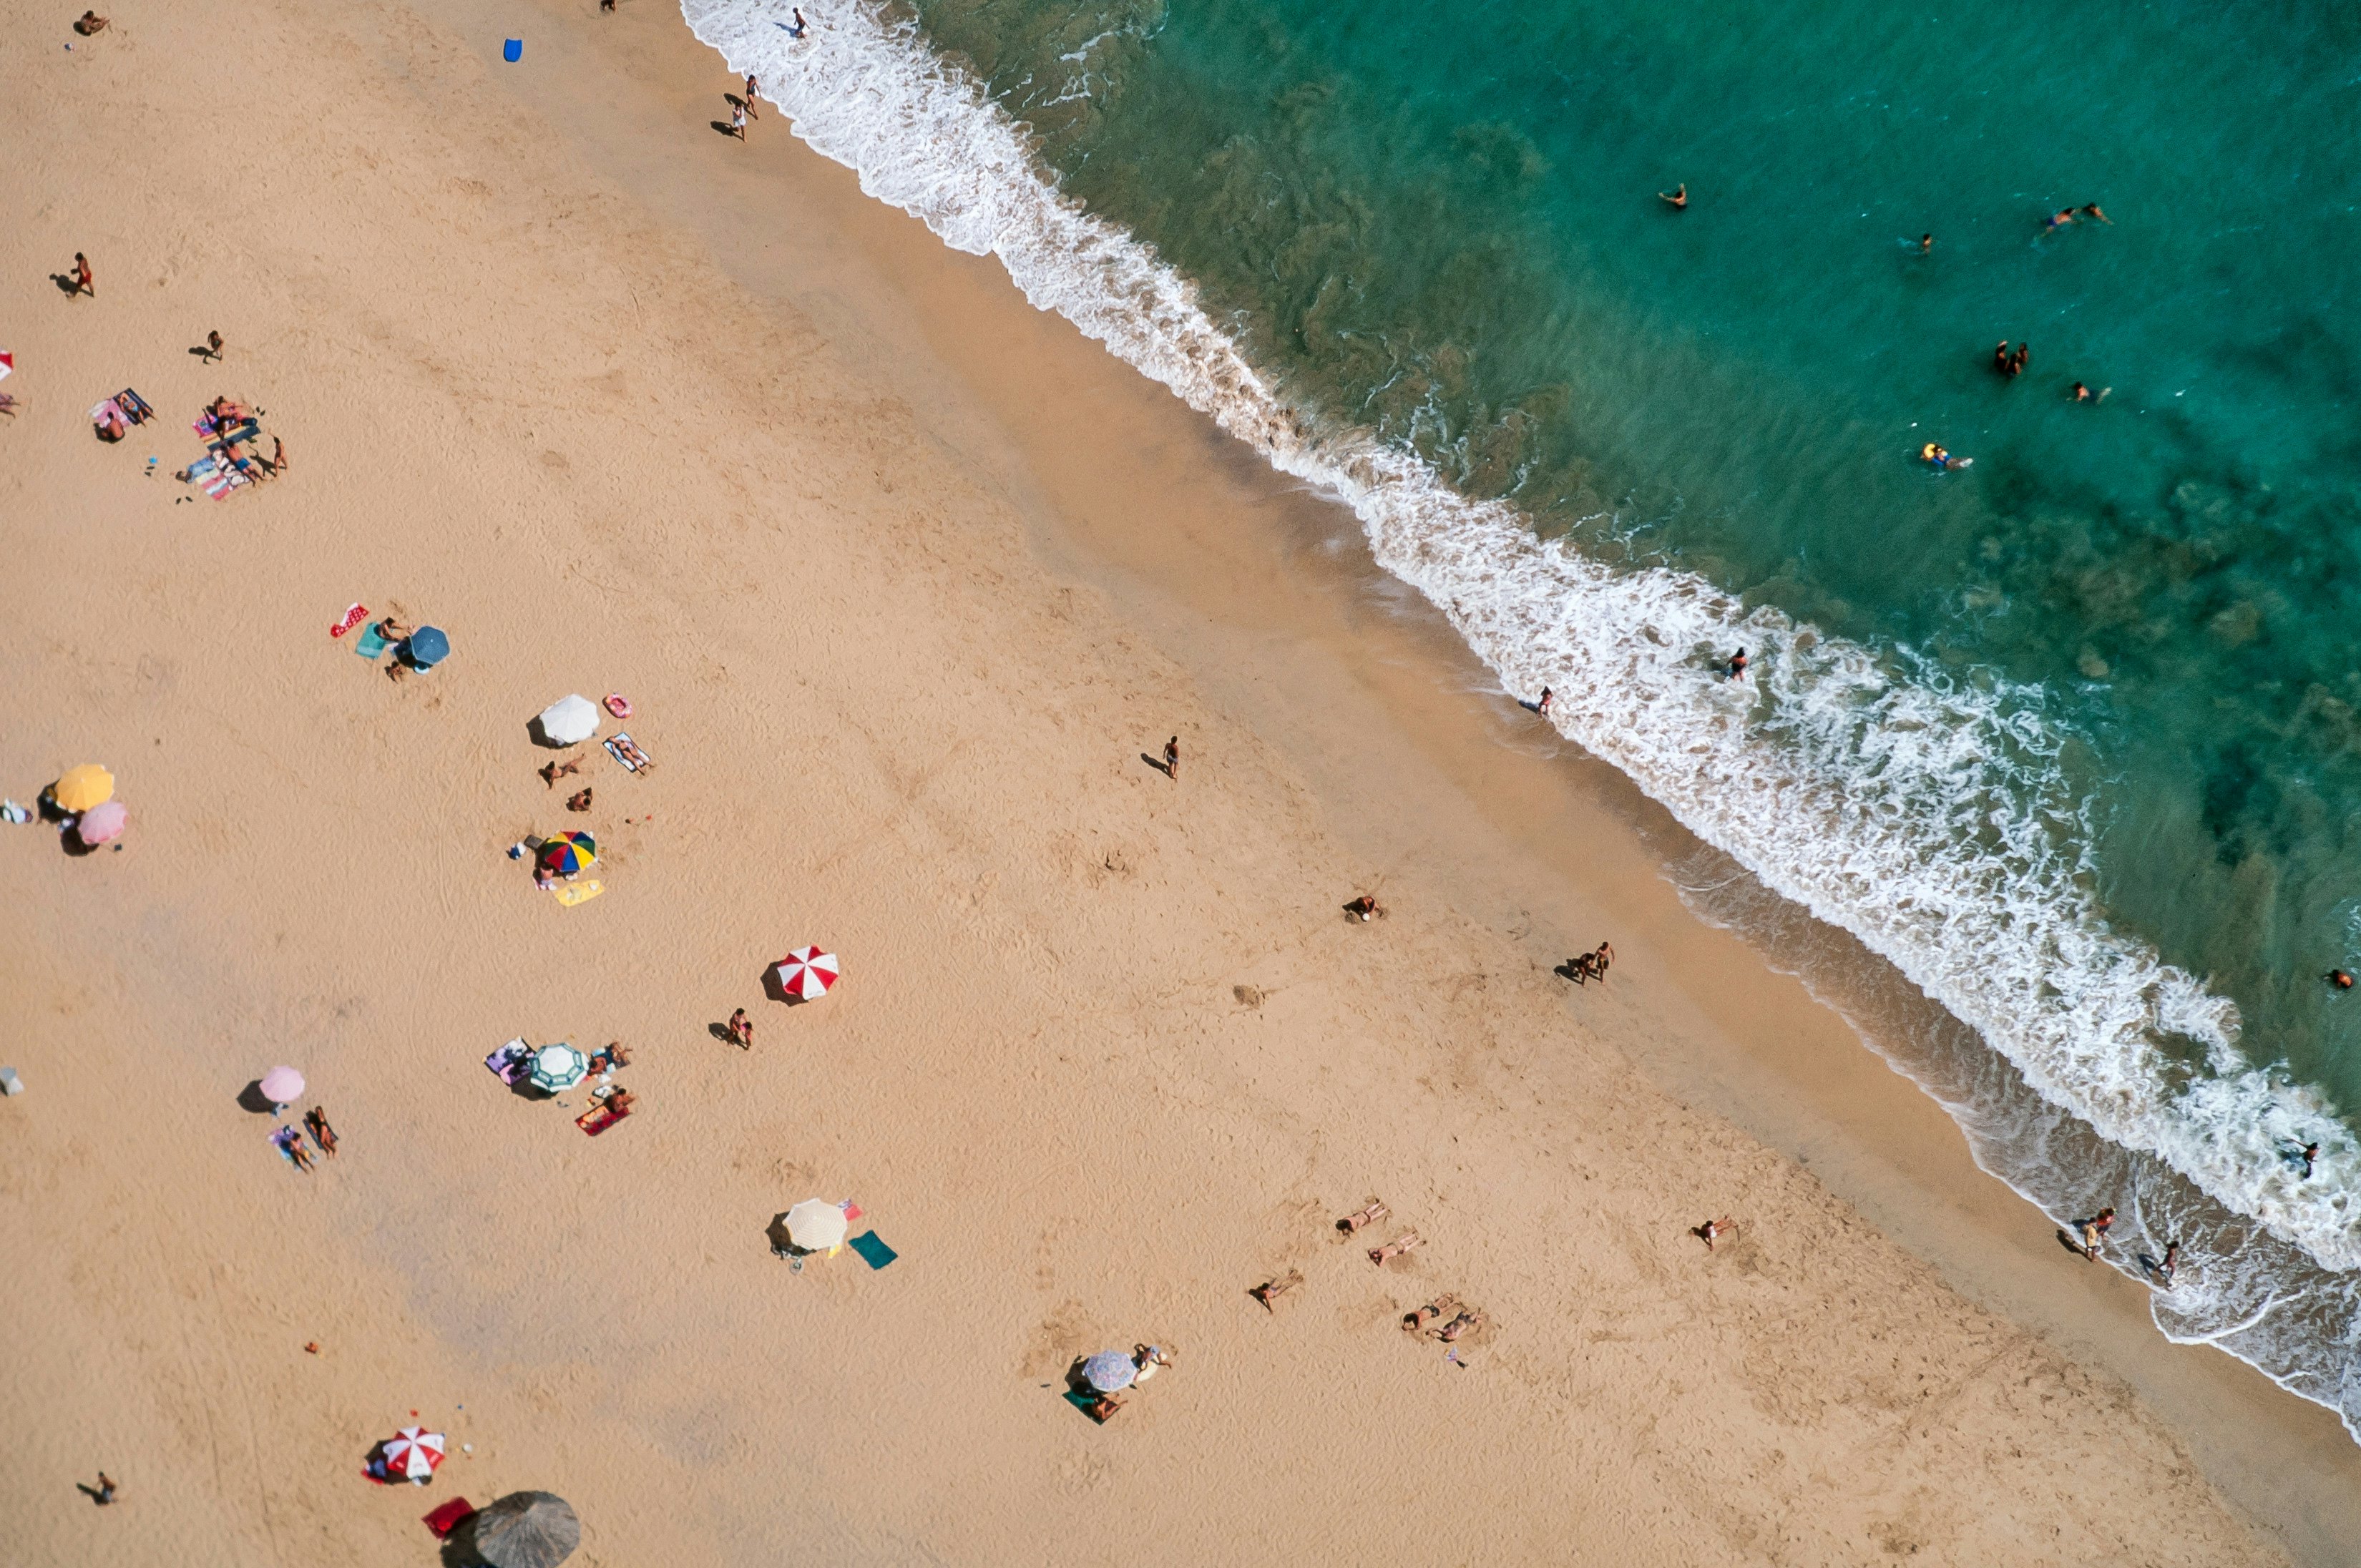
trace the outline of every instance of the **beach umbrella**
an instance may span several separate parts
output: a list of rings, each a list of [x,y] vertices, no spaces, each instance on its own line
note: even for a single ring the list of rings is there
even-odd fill
[[[259,1087],[263,1094],[275,1104],[283,1105],[291,1104],[301,1099],[306,1089],[305,1080],[299,1070],[290,1066],[280,1065],[269,1069],[259,1080]]]
[[[115,787],[115,778],[104,767],[95,764],[84,764],[73,768],[58,780],[52,790],[52,796],[60,809],[71,813],[86,811],[111,799]]]
[[[425,1431],[422,1427],[404,1428],[384,1445],[384,1454],[389,1473],[405,1479],[422,1481],[429,1478],[445,1458],[445,1440],[443,1434]]]
[[[790,1244],[803,1251],[821,1251],[842,1245],[849,1228],[843,1210],[840,1205],[818,1199],[810,1199],[797,1204],[787,1212],[786,1225]]]
[[[585,1055],[568,1044],[559,1043],[544,1047],[534,1054],[529,1076],[533,1085],[553,1094],[574,1087],[587,1076],[588,1065]]]
[[[552,745],[569,746],[588,740],[598,730],[599,719],[598,707],[580,695],[568,695],[540,713],[539,720],[544,735]]]
[[[577,1516],[566,1500],[547,1492],[527,1491],[506,1496],[475,1515],[469,1523],[475,1552],[494,1568],[557,1568],[579,1545],[581,1529]]]
[[[555,836],[544,842],[539,852],[541,860],[561,874],[572,875],[595,862],[598,854],[594,838],[587,832],[566,831]]]
[[[840,974],[838,958],[813,945],[792,952],[776,963],[776,973],[782,990],[789,997],[804,1001],[815,1000],[825,994],[837,981]]]
[[[126,809],[121,802],[109,799],[82,813],[76,826],[77,836],[86,847],[96,847],[118,838],[124,832],[127,819]]]
[[[432,668],[448,656],[451,648],[446,635],[441,629],[431,626],[420,626],[409,638],[406,644],[407,657],[412,665],[423,670]]]
[[[1115,1393],[1131,1386],[1136,1380],[1137,1367],[1130,1354],[1110,1349],[1093,1355],[1084,1362],[1082,1370],[1085,1379],[1092,1387],[1102,1393]]]

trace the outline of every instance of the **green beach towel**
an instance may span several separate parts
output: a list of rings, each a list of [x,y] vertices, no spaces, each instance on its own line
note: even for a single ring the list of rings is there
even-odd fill
[[[895,1259],[898,1255],[882,1240],[873,1229],[850,1240],[848,1244],[869,1266],[873,1270],[881,1269]]]
[[[355,652],[361,656],[375,660],[391,644],[379,631],[377,623],[373,622],[364,628],[355,645]]]

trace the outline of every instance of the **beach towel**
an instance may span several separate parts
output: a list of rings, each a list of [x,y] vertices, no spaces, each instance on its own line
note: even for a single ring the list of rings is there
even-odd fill
[[[223,432],[207,442],[208,448],[217,452],[228,445],[244,444],[252,441],[258,435],[260,428],[258,420],[249,418],[233,431]]]
[[[629,1105],[618,1110],[609,1103],[602,1103],[577,1119],[577,1125],[589,1136],[598,1136],[616,1124],[633,1113]]]
[[[454,1497],[439,1506],[423,1518],[423,1521],[437,1539],[445,1538],[478,1512],[465,1497]]]
[[[528,1065],[533,1053],[522,1038],[519,1037],[499,1047],[486,1058],[485,1066],[505,1083],[512,1084],[529,1070]]]
[[[884,1242],[873,1229],[851,1239],[847,1243],[868,1265],[873,1270],[882,1269],[896,1258],[897,1253]]]
[[[216,459],[208,455],[192,464],[181,476],[185,482],[191,482],[214,473],[218,466]]]
[[[649,759],[627,731],[606,740],[603,743],[609,753],[629,772],[635,773]],[[635,755],[640,761],[633,761]]]
[[[273,1132],[269,1136],[270,1143],[292,1167],[296,1163],[291,1150],[299,1135],[294,1129],[282,1127]]]
[[[372,623],[364,628],[355,645],[354,651],[361,656],[373,660],[379,656],[390,644],[380,633],[376,623]]]
[[[339,639],[366,618],[368,607],[358,602],[350,605],[339,621],[333,625],[329,634],[332,639]]]
[[[594,878],[590,881],[562,884],[555,890],[556,900],[564,906],[572,907],[598,896],[603,891],[603,884]]]
[[[135,424],[143,423],[155,417],[152,408],[133,389],[126,388],[114,400],[127,418]]]

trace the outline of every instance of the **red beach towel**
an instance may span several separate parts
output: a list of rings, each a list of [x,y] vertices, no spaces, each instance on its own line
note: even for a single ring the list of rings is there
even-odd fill
[[[478,1512],[465,1497],[454,1497],[439,1506],[423,1518],[423,1522],[438,1539],[445,1538],[461,1524]]]
[[[357,625],[368,615],[367,607],[361,603],[356,602],[350,605],[338,623],[333,626],[330,632],[332,639],[339,638]]]

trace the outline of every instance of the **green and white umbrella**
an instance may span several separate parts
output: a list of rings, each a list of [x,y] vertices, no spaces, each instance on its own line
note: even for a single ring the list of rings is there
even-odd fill
[[[544,1047],[534,1053],[529,1077],[534,1086],[547,1092],[555,1093],[574,1087],[587,1076],[588,1069],[587,1057],[569,1044],[559,1043]]]

